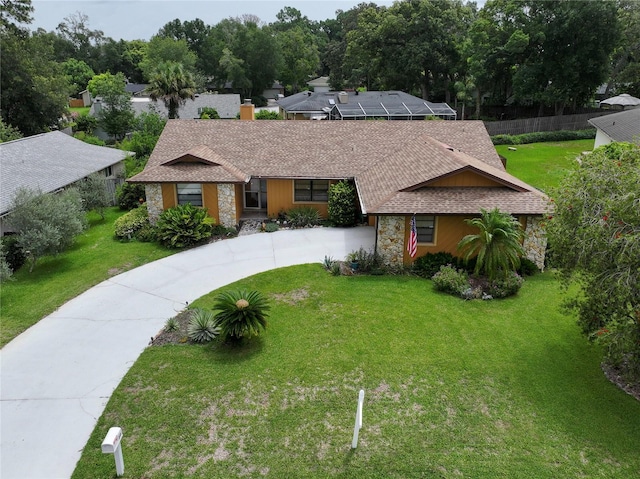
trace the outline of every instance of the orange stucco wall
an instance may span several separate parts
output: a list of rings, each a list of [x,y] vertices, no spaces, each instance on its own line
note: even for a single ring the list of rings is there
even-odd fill
[[[267,213],[269,217],[276,217],[281,210],[286,211],[295,207],[310,206],[317,209],[322,217],[326,218],[328,214],[328,202],[294,202],[294,181],[290,179],[267,179]]]
[[[437,216],[433,244],[418,244],[418,249],[415,258],[411,258],[405,248],[404,252],[403,261],[405,265],[409,265],[416,259],[428,253],[435,253],[443,251],[451,253],[455,256],[460,256],[456,246],[462,238],[469,234],[474,234],[478,232],[477,228],[467,225],[464,220],[472,217],[470,216]],[[410,230],[410,216],[405,217],[405,233],[404,244],[406,245],[408,241]],[[519,216],[518,219],[524,232],[528,223],[525,216]]]
[[[236,214],[236,221],[239,222],[241,217],[244,206],[244,196],[243,198],[244,193],[243,184],[235,184],[235,192]]]
[[[163,209],[167,209],[176,206],[177,203],[176,186],[175,184],[161,184],[162,191],[163,203]]]

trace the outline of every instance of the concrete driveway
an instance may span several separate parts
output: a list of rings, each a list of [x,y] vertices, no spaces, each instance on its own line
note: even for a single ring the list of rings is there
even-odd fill
[[[3,479],[53,479],[70,477],[89,437],[111,394],[143,350],[168,319],[184,308],[186,304],[215,289],[256,273],[290,265],[321,262],[325,255],[341,260],[350,252],[361,247],[371,250],[374,245],[374,229],[369,226],[348,229],[318,228],[249,235],[206,245],[165,258],[116,276],[94,287],[67,303],[5,346],[0,353],[1,402],[0,475]]]

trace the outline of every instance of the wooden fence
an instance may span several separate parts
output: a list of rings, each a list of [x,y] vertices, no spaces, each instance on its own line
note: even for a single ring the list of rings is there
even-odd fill
[[[587,120],[608,114],[615,113],[615,111],[599,111],[599,112],[570,115],[553,116],[500,121],[485,121],[484,124],[490,136],[502,134],[516,135],[528,133],[548,131],[571,130],[579,130],[592,128]]]

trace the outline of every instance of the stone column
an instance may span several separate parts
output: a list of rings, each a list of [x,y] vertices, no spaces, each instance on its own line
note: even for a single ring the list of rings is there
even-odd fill
[[[542,218],[538,216],[528,216],[526,220],[527,224],[524,234],[523,248],[525,253],[525,257],[531,260],[539,267],[541,271],[544,270],[544,265],[547,241],[546,234],[542,225]]]
[[[235,184],[217,184],[218,200],[218,211],[220,224],[231,229],[237,225],[235,189]]]
[[[160,184],[145,184],[146,203],[150,222],[154,225],[163,211],[163,204],[162,189]]]
[[[382,260],[385,265],[403,267],[405,227],[405,217],[401,216],[378,216],[377,239],[377,253],[381,256]]]

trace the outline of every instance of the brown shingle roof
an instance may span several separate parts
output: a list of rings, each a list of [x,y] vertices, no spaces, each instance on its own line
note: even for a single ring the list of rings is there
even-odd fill
[[[427,197],[423,192],[399,192],[406,189],[414,188],[457,171],[470,169],[493,178],[517,195],[517,190],[535,192],[523,195],[523,201],[534,201],[529,207],[539,213],[544,212],[543,195],[519,180],[506,173],[482,122],[468,121],[230,121],[213,120],[169,120],[144,171],[130,180],[136,182],[245,182],[249,176],[268,178],[323,178],[328,179],[355,178],[363,207],[368,212],[392,213],[392,208],[405,206],[411,197]],[[178,160],[188,154],[214,164],[182,163]],[[461,214],[468,208],[461,205]]]

